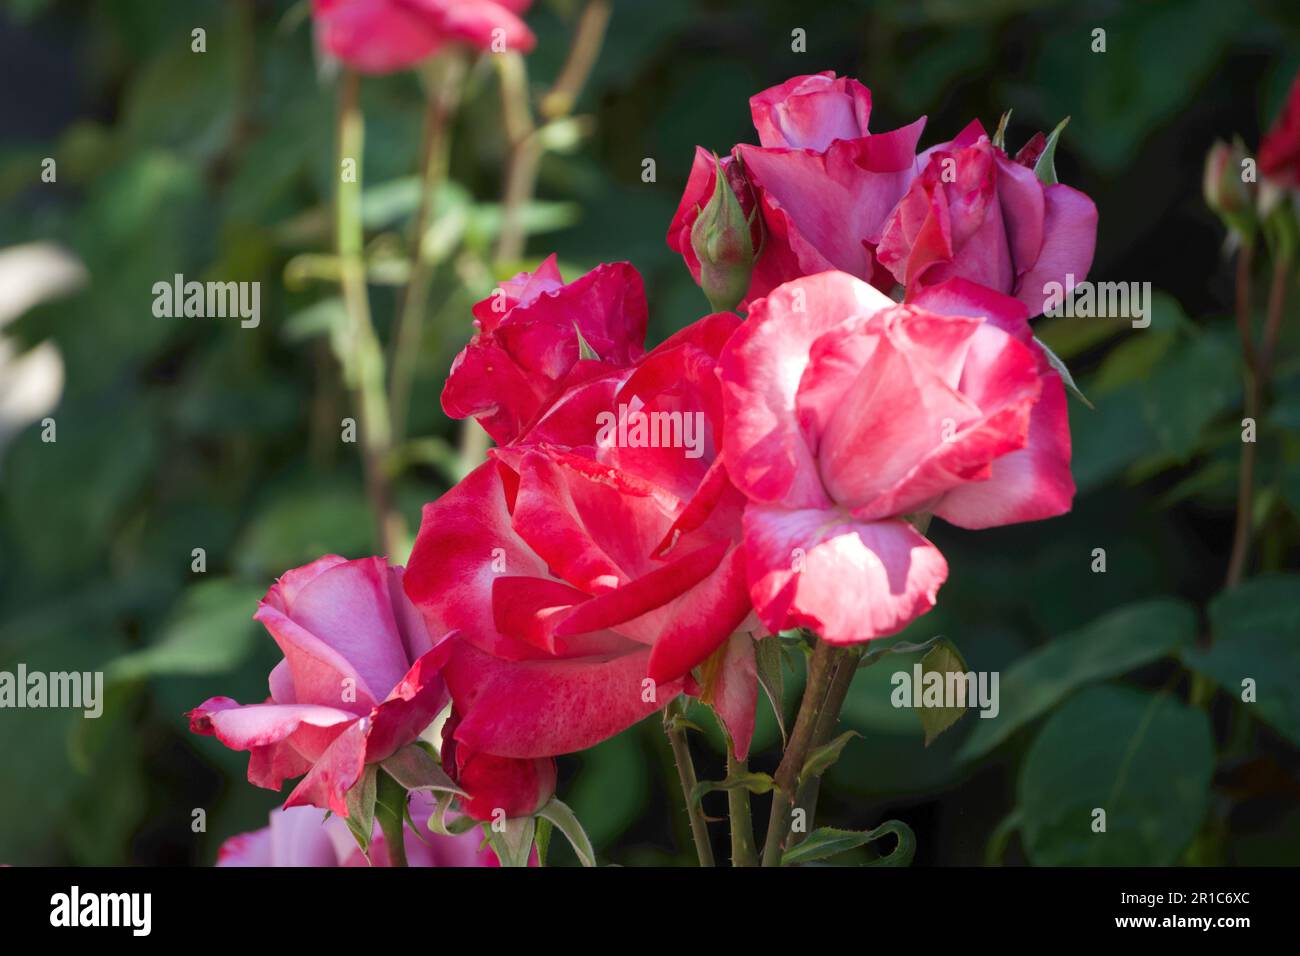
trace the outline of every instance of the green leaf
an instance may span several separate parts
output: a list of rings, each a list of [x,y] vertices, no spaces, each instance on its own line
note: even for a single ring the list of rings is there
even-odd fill
[[[203,675],[229,672],[244,660],[256,639],[259,627],[252,619],[252,614],[264,592],[263,588],[221,578],[194,583],[185,591],[158,642],[118,658],[108,666],[105,677],[110,681],[138,679],[163,675]]]
[[[536,822],[535,845],[537,850],[539,867],[545,867],[547,863],[547,857],[554,826],[550,821],[540,817]]]
[[[563,833],[573,848],[579,860],[584,867],[596,867],[595,852],[590,840],[573,811],[557,798],[553,797],[538,813],[540,820],[552,825]]]
[[[426,790],[443,792],[464,796],[464,792],[444,771],[436,758],[417,742],[400,749],[381,763],[382,768],[408,791]]]
[[[858,848],[891,833],[897,838],[897,845],[892,852],[867,864],[873,866],[904,867],[910,865],[915,855],[916,841],[913,831],[903,821],[891,820],[870,831],[854,831],[825,827],[814,830],[802,841],[784,852],[782,856],[782,866],[797,865],[827,858],[846,851]]]
[[[807,780],[820,776],[839,759],[841,753],[851,738],[862,736],[855,731],[850,730],[841,734],[829,742],[814,750],[806,759],[799,776],[799,787],[803,786]]]
[[[1257,577],[1215,597],[1208,608],[1213,641],[1210,647],[1187,647],[1182,656],[1188,667],[1212,679],[1229,696],[1240,703],[1247,713],[1255,715],[1300,747],[1300,599],[1300,574],[1276,574]],[[1243,702],[1246,680],[1254,681],[1255,702]]]
[[[946,687],[948,674],[966,674],[969,669],[956,647],[949,641],[943,638],[921,660],[922,681],[928,673],[936,673],[942,676]],[[937,737],[962,717],[972,702],[967,700],[964,706],[916,708],[925,736],[925,746],[929,746]]]
[[[1067,115],[1052,131],[1048,136],[1046,143],[1034,166],[1034,172],[1040,181],[1047,185],[1052,185],[1058,183],[1054,162],[1055,153],[1061,134],[1071,118]]]
[[[350,831],[364,854],[368,855],[372,839],[377,795],[377,767],[369,764],[365,769],[361,778],[346,794],[346,801],[348,815],[345,821]]]
[[[858,665],[859,670],[868,667],[875,663],[885,656],[892,654],[904,654],[928,651],[938,642],[943,639],[942,636],[937,635],[922,642],[914,642],[898,641],[867,653],[863,655]]]
[[[1214,747],[1209,721],[1204,712],[1187,707],[1173,696],[1104,685],[1085,690],[1065,704],[1046,724],[1028,753],[1018,781],[1018,805],[1023,818],[1022,841],[1030,860],[1037,865],[1129,865],[1162,866],[1174,864],[1198,831],[1207,806],[1209,786],[1214,768]],[[1102,820],[1097,811],[1104,811],[1104,832],[1096,832]]]
[[[376,774],[376,795],[374,809],[374,818],[378,821],[385,840],[391,862],[399,852],[404,859],[404,822],[408,814],[407,790],[388,773],[380,769]]]
[[[601,361],[599,354],[595,351],[582,334],[581,330],[575,320],[573,325],[579,348],[579,357],[584,360]]]
[[[976,760],[996,747],[1023,726],[1042,715],[1081,686],[1122,673],[1172,653],[1195,638],[1196,617],[1190,606],[1176,599],[1159,599],[1122,607],[1020,659],[1002,675],[1000,683],[1000,709],[997,717],[978,720],[957,756],[964,761]]]
[[[1007,109],[1001,116],[991,141],[992,145],[1001,149],[1005,150],[1005,143],[1006,133],[1013,110]]]
[[[783,715],[784,673],[782,667],[782,646],[778,636],[774,635],[755,642],[755,659],[758,680],[771,707],[781,734],[783,751],[788,739]]]
[[[480,823],[467,815],[458,816],[455,820],[448,820],[447,815],[454,801],[454,794],[442,792],[436,796],[435,808],[426,824],[432,833],[442,836],[453,836],[466,833]]]
[[[1034,340],[1043,350],[1051,366],[1057,371],[1066,387],[1071,392],[1089,408],[1095,410],[1095,406],[1082,392],[1077,385],[1064,361],[1055,354],[1041,339],[1035,338]]]
[[[1236,349],[1226,328],[1186,338],[1175,345],[1137,390],[1143,419],[1162,449],[1181,461],[1186,461],[1200,448],[1205,431],[1218,415],[1239,400],[1241,385]]]
[[[710,792],[744,789],[752,793],[759,794],[771,792],[775,785],[770,775],[758,772],[747,772],[736,776],[732,776],[722,781],[698,781],[690,794],[690,802],[692,806],[698,806],[703,797]]]
[[[502,867],[527,867],[533,844],[535,832],[535,821],[533,817],[510,818],[504,821],[504,829],[498,829],[494,826],[488,826],[487,831],[488,842],[496,853]]]

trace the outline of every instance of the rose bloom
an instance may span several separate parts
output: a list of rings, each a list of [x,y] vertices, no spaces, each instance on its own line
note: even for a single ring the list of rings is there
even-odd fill
[[[460,43],[485,51],[492,49],[496,36],[507,49],[531,51],[536,39],[520,18],[532,0],[313,0],[313,12],[322,48],[352,68],[366,73],[386,73],[412,67],[446,45]]]
[[[755,249],[761,249],[742,308],[789,279],[838,269],[891,288],[894,280],[875,260],[874,249],[886,219],[909,186],[917,171],[916,146],[925,124],[924,118],[891,132],[870,134],[871,91],[855,80],[828,72],[795,78],[751,97],[750,107],[761,145],[739,144],[721,161],[724,171],[747,215],[757,206],[753,239]],[[701,275],[700,264],[691,243],[691,229],[714,190],[716,171],[713,155],[698,148],[694,165],[667,236],[668,245],[681,255],[698,283]]]
[[[453,362],[442,396],[443,409],[452,418],[473,417],[500,445],[512,441],[568,388],[609,371],[628,367],[644,354],[647,311],[643,281],[629,263],[602,264],[571,283],[564,283],[552,254],[535,271],[518,274],[473,308],[477,333]],[[583,358],[583,343],[600,358]]]
[[[1261,140],[1258,161],[1260,171],[1265,177],[1286,188],[1300,188],[1300,74],[1292,83],[1287,99],[1273,125]]]
[[[369,862],[342,818],[315,807],[300,806],[272,810],[268,827],[230,837],[220,847],[216,865],[220,867],[312,867],[391,866],[385,838],[377,822],[374,826]],[[483,834],[476,828],[455,836],[439,835],[428,829],[427,821],[436,808],[433,799],[424,790],[410,793],[410,816],[419,828],[419,835],[408,827],[403,831],[407,865],[414,867],[451,867],[500,866],[496,854],[489,848],[480,849]]]
[[[1069,509],[1074,489],[1069,470],[1070,446],[1063,384],[1030,334],[1025,307],[1018,301],[960,279],[926,289],[901,307],[869,285],[844,273],[826,273],[789,282],[754,304],[749,318],[728,344],[719,361],[727,424],[723,457],[734,484],[745,494],[744,544],[750,593],[761,621],[772,631],[806,625],[833,644],[848,644],[894,633],[931,608],[948,569],[942,554],[906,518],[930,512],[962,528],[984,528],[1059,515]]]
[[[520,759],[473,751],[458,744],[454,733],[460,722],[459,715],[455,711],[443,724],[441,758],[443,768],[467,794],[460,804],[468,816],[481,821],[495,821],[499,812],[507,818],[528,817],[542,809],[554,795],[556,782],[556,767],[554,758]]]
[[[739,546],[741,500],[718,458],[722,409],[715,360],[740,320],[727,312],[706,317],[672,337],[631,366],[581,380],[536,414],[534,393],[500,389],[494,420],[534,423],[437,501],[426,506],[406,580],[406,591],[434,629],[453,631],[445,674],[455,707],[453,741],[462,776],[479,755],[520,758],[548,757],[591,747],[659,709],[683,691],[706,695],[722,715],[741,754],[749,747],[756,696],[752,640],[746,633],[733,637],[751,615]],[[598,357],[585,362],[610,366],[634,351],[629,332],[603,325],[614,363],[587,332],[609,314],[600,295],[567,300],[566,323],[546,322],[513,353],[518,366],[538,369],[546,356],[571,354],[578,326]],[[682,441],[639,442],[630,437],[637,421],[663,423]],[[708,686],[698,686],[690,672],[716,654]],[[638,311],[634,313],[636,334],[644,328]]]
[[[1040,133],[1014,160],[990,141],[982,126],[975,120],[951,143],[927,151],[927,164],[890,215],[875,254],[905,288],[909,296],[952,278],[965,278],[1021,300],[1034,316],[1043,313],[1046,283],[1059,282],[1067,290],[1086,277],[1093,259],[1097,222],[1097,208],[1084,193],[1062,184],[1044,185],[1032,170],[1043,141]]]
[[[192,731],[215,736],[230,749],[250,751],[248,780],[255,785],[278,790],[285,779],[305,775],[286,801],[285,807],[310,804],[347,817],[346,793],[359,779],[365,766],[384,760],[405,744],[412,743],[446,705],[447,693],[438,671],[438,657],[423,619],[406,598],[402,586],[403,570],[377,557],[351,561],[332,554],[285,574],[272,586],[253,617],[263,623],[285,656],[269,677],[270,698],[263,704],[241,705],[227,697],[213,697],[189,713]]]

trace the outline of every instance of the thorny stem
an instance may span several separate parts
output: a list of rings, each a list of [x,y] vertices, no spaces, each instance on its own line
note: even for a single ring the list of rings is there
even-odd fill
[[[404,436],[416,361],[418,356],[433,262],[425,242],[438,192],[446,176],[450,141],[449,128],[460,99],[465,62],[460,55],[450,54],[433,69],[429,78],[421,158],[421,195],[412,226],[411,241],[411,273],[400,299],[397,328],[390,347],[390,360],[393,370],[388,394],[393,418],[393,441],[399,445]]]
[[[761,865],[766,867],[779,866],[785,840],[791,826],[799,775],[813,746],[816,729],[825,702],[834,666],[834,647],[818,639],[809,664],[808,676],[803,696],[788,745],[774,776],[775,785]]]
[[[824,702],[815,726],[812,747],[814,751],[831,740],[839,719],[839,715],[859,665],[860,653],[854,648],[838,648],[833,651],[833,668]],[[796,806],[804,810],[804,818],[811,824],[815,819],[820,787],[820,776],[815,776],[800,787],[796,797]],[[799,843],[806,834],[791,834],[791,844]]]
[[[701,867],[713,867],[715,862],[706,822],[701,805],[691,798],[697,783],[697,778],[684,729],[677,725],[673,719],[681,712],[675,704],[671,704],[664,712],[664,729],[672,750],[677,768],[699,862]]]
[[[340,281],[349,324],[349,353],[341,358],[359,419],[364,479],[375,523],[378,546],[384,555],[392,555],[395,544],[401,537],[400,521],[391,509],[391,493],[385,468],[391,435],[384,381],[384,357],[370,317],[363,250],[363,229],[361,217],[361,175],[364,146],[364,123],[359,104],[359,79],[356,73],[347,70],[340,78],[337,124],[337,140],[339,161],[336,201],[336,247],[340,264]],[[343,160],[353,160],[355,175],[343,175]]]
[[[1251,244],[1242,247],[1237,276],[1237,323],[1246,360],[1244,410],[1244,417],[1258,423],[1263,390],[1267,385],[1276,340],[1285,303],[1291,264],[1289,258],[1280,256],[1274,262],[1262,342],[1259,350],[1254,350],[1250,328],[1249,305],[1249,261]],[[1244,575],[1253,536],[1255,475],[1257,455],[1257,441],[1242,442],[1234,535],[1225,588],[1235,588]]]
[[[526,237],[524,218],[526,207],[533,198],[542,151],[529,99],[528,77],[524,58],[517,53],[507,52],[496,57],[501,85],[503,117],[510,148],[503,185],[501,229],[494,255],[494,267],[499,270],[503,264],[516,261],[523,255]],[[556,82],[540,102],[543,114],[549,121],[567,117],[576,104],[601,50],[612,8],[611,0],[590,0],[579,20],[566,62]],[[462,425],[460,448],[460,471],[466,474],[484,460],[489,444],[487,435],[470,419]]]
[[[749,790],[742,788],[728,790],[728,806],[731,843],[731,858],[733,867],[753,867],[758,865],[758,858],[753,831]],[[733,746],[729,743],[728,747],[727,774],[728,778],[735,778],[748,772],[747,761],[739,759],[735,756]]]
[[[553,119],[568,115],[574,107],[596,61],[604,41],[606,30],[612,11],[612,0],[590,0],[580,17],[568,58],[556,82],[541,102],[541,111],[546,118]]]

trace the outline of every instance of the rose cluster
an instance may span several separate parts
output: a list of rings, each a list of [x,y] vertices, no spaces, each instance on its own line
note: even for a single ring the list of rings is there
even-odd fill
[[[496,442],[487,460],[427,507],[405,571],[380,558],[327,557],[282,576],[256,613],[284,652],[262,704],[212,698],[191,713],[193,728],[250,753],[249,781],[270,788],[301,775],[285,806],[316,806],[346,817],[368,770],[412,749],[436,750],[465,820],[525,819],[553,801],[556,757],[596,745],[686,694],[715,709],[737,759],[744,759],[752,737],[758,689],[755,640],[800,627],[837,646],[895,634],[933,607],[949,567],[926,533],[932,516],[967,530],[1059,516],[1071,507],[1070,442],[1063,379],[1030,330],[1047,283],[1084,279],[1092,260],[1097,214],[1086,195],[1056,182],[1041,133],[1013,156],[976,121],[950,140],[918,152],[924,119],[890,132],[870,133],[871,93],[857,81],[828,73],[794,78],[750,100],[759,145],[740,144],[722,159],[700,149],[667,238],[718,308],[647,351],[647,304],[641,278],[629,263],[604,264],[567,283],[552,258],[504,283],[474,309],[475,335],[454,362],[441,397],[449,416],[475,419]],[[359,3],[318,1],[328,44],[340,48],[371,26]],[[268,859],[277,832],[318,820],[285,809],[267,834],[249,838],[226,854]],[[459,4],[508,27],[520,2]],[[470,863],[471,852],[452,844],[432,855]],[[329,840],[316,836],[316,855],[335,861]]]

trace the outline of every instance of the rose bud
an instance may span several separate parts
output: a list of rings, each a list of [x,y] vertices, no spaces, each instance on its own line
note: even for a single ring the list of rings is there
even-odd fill
[[[715,154],[715,184],[712,196],[700,212],[691,229],[691,244],[700,264],[700,283],[715,312],[733,311],[744,297],[749,287],[756,254],[753,234],[756,206],[747,217],[729,179]],[[738,162],[729,170],[743,179],[743,171]]]
[[[1254,214],[1253,187],[1243,180],[1243,162],[1246,158],[1246,151],[1240,139],[1235,139],[1231,145],[1217,139],[1206,156],[1203,185],[1206,203],[1233,232],[1248,233],[1254,230]]]
[[[542,809],[554,797],[556,782],[556,764],[553,758],[519,758],[499,756],[485,752],[472,750],[456,740],[455,731],[461,720],[454,709],[443,725],[441,757],[443,768],[468,795],[462,802],[462,809],[471,818],[482,821],[492,821],[499,810],[507,818],[529,817]]]

